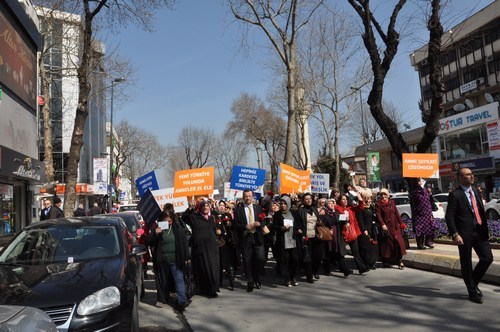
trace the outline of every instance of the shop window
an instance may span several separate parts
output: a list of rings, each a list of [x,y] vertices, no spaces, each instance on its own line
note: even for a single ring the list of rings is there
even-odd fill
[[[488,148],[487,133],[484,125],[480,127],[470,128],[443,135],[440,138],[441,159],[444,160],[465,159],[487,154],[489,150]]]
[[[0,236],[5,236],[10,235],[15,232],[15,211],[13,195],[14,191],[12,186],[0,184]]]

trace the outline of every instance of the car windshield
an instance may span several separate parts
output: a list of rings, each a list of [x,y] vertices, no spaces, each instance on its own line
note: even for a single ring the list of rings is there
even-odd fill
[[[119,254],[120,248],[117,233],[115,227],[104,225],[84,225],[80,226],[72,225],[54,225],[48,228],[44,228],[26,229],[16,237],[14,241],[3,251],[0,257],[0,263],[21,264],[33,265],[57,263],[65,262],[70,263],[87,260],[111,257]]]

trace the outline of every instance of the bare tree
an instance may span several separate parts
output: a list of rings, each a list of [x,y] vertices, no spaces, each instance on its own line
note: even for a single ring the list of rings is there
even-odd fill
[[[275,191],[278,167],[283,157],[285,145],[285,131],[286,126],[285,122],[279,115],[265,107],[264,103],[256,96],[243,93],[234,100],[231,109],[234,117],[227,125],[226,133],[230,137],[243,137],[245,142],[252,144],[258,154],[258,148],[262,147],[266,153],[270,168],[270,178],[271,188]]]
[[[139,26],[149,29],[151,25],[152,13],[157,9],[171,4],[173,0],[86,0],[70,1],[55,0],[53,1],[42,1],[38,3],[50,8],[56,6],[61,10],[83,16],[81,51],[77,67],[78,83],[78,103],[71,140],[71,145],[68,158],[68,170],[66,180],[66,188],[64,204],[64,214],[68,216],[72,215],[76,197],[76,184],[78,176],[78,166],[80,159],[80,152],[83,145],[84,126],[88,115],[88,104],[91,87],[89,79],[93,67],[93,54],[94,22],[102,16],[102,22],[106,22],[112,29],[132,21],[136,22]]]
[[[231,177],[231,173],[233,165],[240,165],[245,163],[248,151],[248,145],[240,138],[235,138],[223,133],[215,139],[212,155],[212,159],[214,163],[217,177],[216,183],[221,183],[229,181]]]
[[[399,0],[394,7],[387,25],[387,31],[384,31],[378,20],[373,15],[369,0],[347,0],[362,20],[363,30],[362,38],[370,59],[374,76],[372,87],[368,99],[371,113],[389,141],[394,152],[398,158],[402,160],[402,153],[408,151],[408,147],[396,124],[384,111],[382,104],[384,82],[393,60],[398,50],[400,36],[396,28],[396,21],[401,10],[405,4],[407,0]],[[432,12],[428,22],[428,28],[430,32],[429,47],[429,65],[431,69],[430,81],[433,94],[431,110],[428,121],[424,129],[424,134],[417,148],[417,152],[425,152],[430,147],[438,132],[438,119],[442,115],[441,104],[443,88],[440,83],[442,73],[439,64],[441,44],[443,30],[440,20],[440,0],[432,0]],[[380,45],[376,43],[380,40]]]
[[[331,9],[325,7],[311,22],[306,28],[306,33],[301,35],[300,42],[299,56],[301,72],[301,79],[300,84],[305,88],[305,102],[313,107],[310,116],[318,121],[323,144],[322,148],[322,154],[334,159],[335,174],[334,185],[338,186],[340,180],[339,134],[346,125],[356,107],[353,96],[357,92],[350,87],[355,86],[359,87],[369,82],[368,72],[366,68],[365,59],[358,56],[361,45],[357,40],[356,31],[354,21],[348,14],[337,8]]]
[[[313,14],[322,5],[323,0],[310,1],[288,0],[259,0],[255,1],[249,0],[228,0],[231,11],[236,19],[248,24],[248,26],[254,26],[260,28],[269,40],[273,48],[277,53],[286,69],[287,75],[287,88],[288,106],[284,162],[290,164],[292,160],[294,150],[296,115],[297,106],[296,95],[296,51],[297,33],[308,21]]]
[[[138,128],[132,125],[123,119],[116,128],[119,139],[115,148],[117,152],[114,156],[113,164],[116,168],[113,173],[113,182],[114,184],[121,171],[123,177],[127,178],[131,184],[131,189],[132,197],[135,197],[136,191],[134,184],[135,179],[153,170],[157,170],[167,166],[170,154],[166,146],[164,146],[158,141],[157,137],[146,131]]]
[[[204,128],[198,128],[191,126],[187,126],[182,129],[178,136],[177,144],[177,148],[183,152],[182,156],[182,160],[186,162],[187,168],[191,169],[196,168],[200,168],[206,165],[209,161],[214,147],[215,135],[212,129]]]

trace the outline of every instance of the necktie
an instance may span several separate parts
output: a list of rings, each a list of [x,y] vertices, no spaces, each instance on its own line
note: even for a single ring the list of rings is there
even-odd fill
[[[252,206],[248,206],[248,214],[249,224],[252,225],[253,225],[254,221],[253,212]]]
[[[474,211],[475,217],[478,224],[481,225],[482,223],[481,217],[480,216],[479,211],[475,197],[472,189],[469,189],[470,198],[471,198],[472,207]]]

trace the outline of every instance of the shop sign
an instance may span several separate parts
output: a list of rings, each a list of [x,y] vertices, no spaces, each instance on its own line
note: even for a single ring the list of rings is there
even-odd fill
[[[484,158],[473,159],[456,162],[451,164],[445,165],[440,166],[440,176],[454,176],[459,169],[464,168],[468,168],[472,170],[478,171],[483,170],[494,170],[495,166],[495,162],[493,157],[482,157]]]
[[[439,121],[439,135],[445,134],[450,132],[493,121],[499,119],[498,111],[498,107],[499,103],[495,102],[479,107],[448,117],[444,118]]]
[[[45,182],[45,167],[44,163],[8,148],[2,146],[0,149],[0,155],[2,156],[0,159],[0,175],[13,176],[35,181],[38,182]]]

